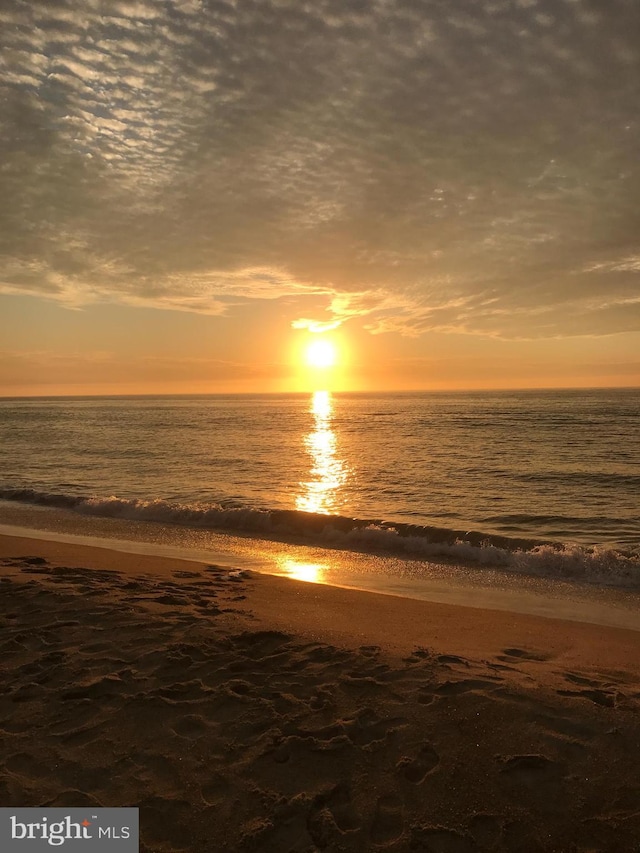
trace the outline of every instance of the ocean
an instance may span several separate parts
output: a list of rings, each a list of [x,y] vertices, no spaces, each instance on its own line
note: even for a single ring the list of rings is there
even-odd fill
[[[0,400],[0,523],[121,539],[147,539],[201,551],[224,543],[245,552],[260,541],[264,552],[282,542],[299,548],[332,549],[359,565],[368,557],[366,575],[383,574],[404,559],[404,576],[419,576],[421,561],[511,574],[520,577],[548,577],[605,587],[640,589],[640,389],[600,389],[586,390],[355,394],[318,391],[311,394],[61,398],[5,398]]]

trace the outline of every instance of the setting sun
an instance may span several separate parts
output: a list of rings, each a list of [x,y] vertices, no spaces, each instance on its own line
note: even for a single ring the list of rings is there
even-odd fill
[[[290,347],[290,364],[294,367],[296,374],[296,390],[306,392],[328,391],[337,392],[352,389],[351,367],[352,363],[352,347],[342,332],[335,333],[321,333],[292,336]]]
[[[337,357],[336,346],[328,340],[317,340],[308,345],[305,352],[305,358],[308,365],[317,368],[327,368],[332,366],[336,363]]]

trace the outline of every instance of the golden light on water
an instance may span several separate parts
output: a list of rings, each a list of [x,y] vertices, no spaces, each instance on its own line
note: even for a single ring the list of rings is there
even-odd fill
[[[320,426],[326,429],[330,422],[333,410],[332,398],[330,392],[326,391],[317,391],[312,394],[310,411],[314,416],[316,422],[316,426]]]
[[[331,394],[327,391],[315,391],[311,398],[310,412],[313,418],[312,429],[304,436],[304,443],[311,460],[311,467],[309,479],[301,484],[301,492],[296,500],[296,508],[303,511],[328,514],[338,512],[342,503],[341,496],[347,475],[347,469],[337,450],[337,441],[336,434],[332,427],[333,411],[334,407]]]
[[[299,561],[293,559],[285,558],[280,563],[280,567],[286,576],[297,580],[313,583],[321,583],[325,582],[325,578],[324,574],[327,568],[325,564],[310,563]]]

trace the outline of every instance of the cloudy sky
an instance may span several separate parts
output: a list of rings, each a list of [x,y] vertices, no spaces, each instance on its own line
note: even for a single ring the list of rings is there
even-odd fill
[[[0,0],[0,394],[296,390],[301,349],[314,330],[327,328],[342,348],[341,388],[409,388],[640,385],[640,3],[632,0]]]

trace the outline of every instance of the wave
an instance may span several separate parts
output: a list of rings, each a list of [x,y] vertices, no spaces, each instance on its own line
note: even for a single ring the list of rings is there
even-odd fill
[[[180,504],[158,499],[151,500],[85,496],[38,491],[30,488],[0,488],[0,499],[66,509],[85,515],[145,521],[216,530],[229,530],[278,538],[294,538],[303,542],[345,549],[424,559],[443,558],[457,563],[476,564],[532,576],[564,579],[605,586],[640,589],[640,554],[604,546],[587,546],[492,535],[479,532],[313,513],[291,510],[227,507],[217,504]]]

